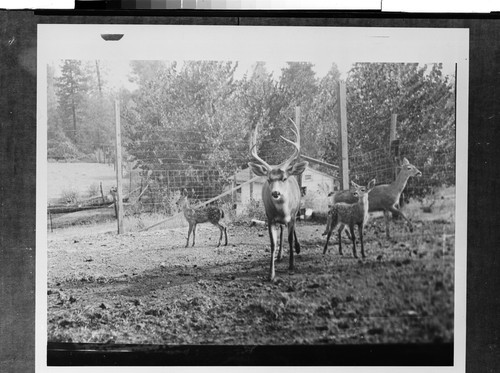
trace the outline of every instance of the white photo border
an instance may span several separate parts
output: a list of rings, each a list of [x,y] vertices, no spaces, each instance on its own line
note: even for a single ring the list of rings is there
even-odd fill
[[[36,372],[83,372],[86,367],[47,367],[47,213],[47,68],[49,61],[64,59],[124,61],[122,60],[174,60],[309,61],[314,63],[328,58],[329,63],[334,62],[339,65],[360,62],[446,63],[456,66],[456,181],[455,272],[454,367],[329,367],[291,368],[301,370],[393,372],[411,371],[456,372],[465,370],[466,307],[467,191],[469,58],[469,30],[464,28],[391,28],[369,27],[249,26],[149,25],[61,24],[38,24],[37,83],[37,181],[36,332]],[[163,371],[163,367],[119,367],[122,372]],[[124,34],[119,42],[105,42],[100,34]],[[109,371],[117,368],[107,367],[88,367],[89,371]],[[170,367],[181,371],[195,368]]]

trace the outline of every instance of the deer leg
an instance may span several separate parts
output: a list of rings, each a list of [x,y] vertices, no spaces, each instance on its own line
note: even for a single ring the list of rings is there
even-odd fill
[[[342,252],[342,229],[340,229],[336,232],[338,233],[339,241],[339,254],[341,255],[345,255]]]
[[[189,228],[188,233],[187,242],[185,247],[188,247],[189,245],[189,240],[191,233],[193,229],[193,226],[190,222],[189,224]]]
[[[342,224],[340,228],[342,230],[340,231],[345,231],[345,233],[349,240],[351,240],[351,236],[348,230],[346,228],[345,230],[345,225]]]
[[[288,223],[288,239],[290,252],[289,255],[289,270],[293,271],[294,269],[294,249],[293,251],[294,245],[294,235],[295,221],[292,220],[292,221]]]
[[[361,249],[362,257],[365,258],[364,246],[363,237],[363,224],[359,224],[358,226],[359,236],[360,234]]]
[[[229,245],[228,244],[227,233],[227,227],[225,226],[223,226],[225,238],[225,246]]]
[[[295,251],[298,255],[300,252],[300,244],[297,238],[296,232],[294,228],[294,239],[295,247]]]
[[[389,224],[389,212],[386,210],[384,210],[384,214],[386,226],[386,235],[387,239],[390,239]]]
[[[353,246],[353,254],[354,258],[357,258],[356,245],[356,239],[354,229],[354,225],[350,225],[349,227],[351,235],[352,242]]]
[[[217,246],[218,248],[220,245],[222,240],[223,234],[223,227],[218,223],[214,224],[219,228],[220,232],[220,236],[219,239]]]
[[[280,233],[280,240],[278,253],[277,258],[278,261],[280,261],[282,260],[282,256],[283,240],[283,231],[284,229],[282,225],[279,225]]]
[[[338,234],[338,238],[339,250],[339,254],[342,255],[343,255],[342,248],[342,240],[341,236],[343,229],[343,225],[340,229],[339,227]]]
[[[197,224],[195,223],[194,222],[192,231],[193,235],[193,241],[192,246],[196,245],[195,244],[195,233]]]
[[[394,207],[391,207],[389,210],[391,211],[393,215],[399,216],[403,218],[408,224],[411,233],[412,231],[413,233],[413,228],[412,224],[408,218],[399,210]]]
[[[327,236],[323,252],[323,256],[324,255],[326,254],[327,250],[328,243],[332,233],[333,229],[330,229],[332,228],[328,226],[327,229]]]
[[[225,246],[227,246],[227,236],[226,227],[222,224],[221,223],[216,221],[216,222],[211,223],[218,227],[220,231],[220,235],[219,240],[217,247],[218,247],[221,245],[223,234],[225,235]]]
[[[269,276],[269,280],[273,282],[275,275],[275,270],[274,259],[275,249],[277,244],[278,234],[278,226],[275,224],[270,224],[269,223],[268,228],[271,244],[271,259]]]

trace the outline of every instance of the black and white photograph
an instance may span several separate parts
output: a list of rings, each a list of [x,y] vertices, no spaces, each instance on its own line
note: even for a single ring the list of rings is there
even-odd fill
[[[451,345],[455,351],[450,365],[437,368],[463,368],[465,362],[466,206],[467,188],[467,157],[469,40],[467,29],[350,27],[86,25],[38,24],[37,121],[37,363],[46,365],[47,344],[70,347],[74,344],[168,346],[394,346]]]

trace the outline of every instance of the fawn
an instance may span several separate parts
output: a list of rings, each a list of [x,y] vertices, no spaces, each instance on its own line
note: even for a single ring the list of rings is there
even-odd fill
[[[178,207],[181,207],[184,215],[189,224],[189,228],[186,246],[184,247],[189,247],[189,239],[192,232],[193,236],[193,241],[192,246],[195,246],[195,237],[196,225],[199,223],[204,223],[209,222],[218,227],[220,231],[220,236],[217,248],[221,244],[223,232],[225,236],[225,246],[227,246],[227,228],[219,222],[224,216],[224,211],[220,208],[212,206],[208,206],[196,209],[189,206],[189,202],[187,192],[184,190],[176,203]]]
[[[399,209],[399,201],[401,194],[405,187],[409,178],[415,176],[422,176],[421,172],[405,158],[404,159],[400,166],[401,170],[394,181],[390,184],[383,184],[375,186],[368,197],[369,207],[369,212],[382,211],[384,212],[386,227],[386,235],[389,240],[390,238],[389,225],[389,211],[394,215],[401,216],[407,223],[411,232],[413,231],[413,227],[410,221]],[[335,193],[333,197],[333,203],[343,202],[346,203],[354,203],[358,200],[352,193],[352,191],[347,190]]]
[[[357,225],[360,237],[362,258],[365,258],[363,238],[363,229],[369,217],[368,210],[369,206],[368,197],[375,185],[375,178],[368,183],[366,187],[358,185],[352,181],[350,182],[355,189],[351,192],[353,196],[357,198],[357,202],[349,204],[343,202],[335,203],[328,213],[327,225],[323,235],[327,235],[326,243],[325,244],[323,254],[326,253],[329,240],[333,230],[340,224],[340,227],[338,231],[339,247],[339,253],[343,255],[342,251],[341,234],[345,226],[348,226],[350,231],[350,235],[353,245],[353,256],[357,259],[356,246],[356,240],[354,232],[354,225]]]

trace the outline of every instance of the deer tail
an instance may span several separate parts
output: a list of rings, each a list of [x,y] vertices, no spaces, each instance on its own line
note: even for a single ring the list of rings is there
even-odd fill
[[[221,218],[224,218],[225,217],[224,210],[223,209],[219,209],[220,211]]]

